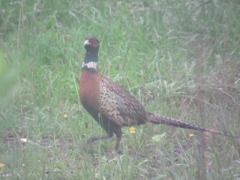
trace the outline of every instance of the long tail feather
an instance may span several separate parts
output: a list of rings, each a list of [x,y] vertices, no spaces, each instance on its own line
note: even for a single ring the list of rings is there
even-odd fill
[[[178,127],[182,128],[195,130],[203,132],[208,132],[212,134],[217,134],[230,137],[236,138],[240,138],[240,136],[235,136],[225,133],[217,131],[214,129],[207,129],[200,127],[187,123],[186,123],[182,121],[167,117],[152,113],[148,112],[148,118],[149,122],[150,122],[154,124],[164,124],[169,126]]]

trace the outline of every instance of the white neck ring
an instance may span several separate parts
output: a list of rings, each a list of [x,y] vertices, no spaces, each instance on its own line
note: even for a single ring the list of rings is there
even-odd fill
[[[83,61],[82,68],[84,68],[85,67],[89,69],[93,69],[97,71],[98,65],[96,62],[90,61],[92,62],[84,63]]]

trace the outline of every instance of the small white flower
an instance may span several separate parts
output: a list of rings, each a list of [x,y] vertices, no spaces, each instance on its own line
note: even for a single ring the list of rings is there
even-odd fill
[[[30,141],[25,138],[20,138],[20,141],[23,143],[29,142]]]

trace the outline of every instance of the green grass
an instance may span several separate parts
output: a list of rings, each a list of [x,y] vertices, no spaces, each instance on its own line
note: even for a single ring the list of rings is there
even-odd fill
[[[176,118],[197,125],[220,130],[235,135],[240,135],[240,41],[239,0],[227,1],[193,1],[189,0],[175,1],[171,0],[135,1],[48,1],[13,1],[1,0],[0,5],[0,161],[6,166],[0,169],[0,179],[191,179],[240,179],[240,145],[237,139],[209,135],[181,129],[148,124],[136,128],[136,134],[130,134],[128,128],[123,128],[124,134],[120,147],[123,154],[119,155],[113,152],[115,138],[95,144],[89,152],[83,152],[80,147],[90,137],[105,134],[82,107],[78,97],[78,85],[75,78],[80,78],[81,66],[84,56],[83,40],[89,36],[95,36],[101,41],[100,58],[100,66],[101,72],[128,90],[144,104],[149,111]],[[21,137],[30,140],[25,143],[21,142]],[[196,135],[190,139],[191,132]],[[69,118],[64,118],[65,113]]]

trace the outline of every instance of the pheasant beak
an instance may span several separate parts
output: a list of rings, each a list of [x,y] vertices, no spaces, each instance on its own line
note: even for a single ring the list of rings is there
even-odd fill
[[[92,45],[91,44],[88,39],[84,41],[84,46],[88,45]]]

